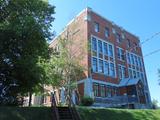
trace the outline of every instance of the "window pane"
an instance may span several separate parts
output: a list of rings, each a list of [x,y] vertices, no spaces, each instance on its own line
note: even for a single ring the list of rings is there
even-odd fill
[[[99,59],[99,66],[98,71],[102,73],[103,73],[103,61]]]
[[[130,55],[131,54],[127,53],[127,61],[130,65],[131,62]]]
[[[107,55],[108,53],[107,43],[102,44],[104,45],[103,49],[104,47],[104,54]]]
[[[101,54],[102,52],[102,41],[98,40],[98,50]]]
[[[106,96],[109,97],[111,97],[111,87],[109,86],[107,86]]]
[[[92,61],[92,68],[93,72],[97,72],[97,58],[94,58],[93,56]]]
[[[94,82],[94,96],[98,96],[98,84],[95,84]]]
[[[125,55],[123,54],[125,54],[123,49],[121,49],[121,60],[125,60]]]
[[[105,36],[108,37],[109,37],[109,28],[106,27],[105,30]]]
[[[136,71],[133,70],[133,78],[134,78],[138,77],[136,75]]]
[[[132,71],[133,70],[129,69],[129,78],[133,78]]]
[[[125,60],[124,51],[123,49],[119,48],[117,48],[117,55],[119,60]]]
[[[131,56],[131,63],[134,64],[134,57],[132,53]]]
[[[135,57],[135,63],[137,67],[138,65],[138,60],[136,55]]]
[[[128,38],[127,40],[127,46],[128,48],[131,47],[131,42]]]
[[[122,78],[125,78],[126,74],[126,68],[124,67],[122,67]]]
[[[141,74],[141,79],[144,84],[144,76],[142,72]]]
[[[121,38],[120,34],[117,33],[116,36],[116,40],[117,42],[121,42],[122,41]]]
[[[114,77],[115,75],[114,64],[112,63],[110,63],[110,76]]]
[[[105,86],[103,85],[101,85],[101,90],[100,88],[101,92],[101,97],[105,97]]]
[[[99,23],[95,22],[94,24],[94,28],[95,32],[99,32]]]
[[[92,37],[92,50],[97,51],[97,43],[96,38]]]
[[[109,74],[109,65],[107,61],[104,61],[104,74],[107,75]]]
[[[113,57],[113,49],[112,45],[109,45],[109,56]]]
[[[120,65],[118,65],[118,76],[120,80],[122,77],[122,70]]]

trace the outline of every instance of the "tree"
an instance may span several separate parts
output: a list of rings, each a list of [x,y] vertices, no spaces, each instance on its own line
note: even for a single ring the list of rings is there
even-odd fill
[[[75,50],[75,46],[74,42],[71,37],[61,37],[57,40],[58,42],[55,48],[58,48],[58,50],[56,49],[53,50],[50,56],[50,61],[47,63],[51,64],[47,66],[49,66],[47,71],[49,80],[49,84],[50,84],[54,87],[56,86],[61,87],[65,87],[65,89],[67,90],[67,94],[71,99],[71,91],[77,87],[77,83],[76,82],[84,77],[84,70],[86,69],[82,64],[82,58],[83,60],[85,53],[86,49],[84,49],[87,47],[79,44],[79,46],[77,50]]]
[[[14,83],[15,83],[17,87],[9,87],[13,90],[8,91],[9,96],[13,96],[15,99],[19,95],[24,95],[29,92],[31,93],[40,88],[42,88],[42,83],[44,83],[45,75],[46,77],[45,71],[39,63],[40,59],[48,59],[48,47],[47,40],[51,39],[52,36],[50,28],[51,28],[51,23],[53,22],[54,6],[52,6],[47,3],[40,0],[1,0],[0,3],[0,77],[1,87],[9,86]],[[3,99],[2,101],[0,97],[0,104],[3,104]],[[3,92],[0,90],[0,94]],[[10,103],[5,103],[8,104]]]
[[[152,103],[152,107],[153,109],[157,109],[158,107],[158,101],[155,99],[153,99]]]

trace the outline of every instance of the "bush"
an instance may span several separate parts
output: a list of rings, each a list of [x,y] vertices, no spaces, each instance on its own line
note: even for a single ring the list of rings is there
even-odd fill
[[[84,96],[81,100],[81,105],[86,106],[91,106],[92,105],[94,101],[93,98],[92,98],[88,96]]]

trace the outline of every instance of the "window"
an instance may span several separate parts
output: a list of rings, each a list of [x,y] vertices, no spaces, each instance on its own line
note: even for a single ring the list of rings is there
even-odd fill
[[[137,60],[138,58],[138,67],[141,67],[141,63],[140,60],[142,58],[138,57]]]
[[[101,54],[102,52],[102,41],[98,40],[98,50]]]
[[[99,23],[95,22],[94,24],[94,28],[95,32],[99,32]]]
[[[119,79],[121,79],[125,78],[126,74],[126,68],[124,66],[120,65],[118,65],[118,75]]]
[[[110,32],[109,34],[109,28],[106,27],[105,30],[105,36],[108,37],[109,37]]]
[[[109,56],[112,57],[113,57],[113,49],[112,45],[109,44],[108,48],[109,46]]]
[[[117,96],[118,94],[118,90],[115,86],[114,91],[114,95]]]
[[[110,76],[115,77],[115,73],[114,64],[112,63],[110,63]]]
[[[138,77],[136,75],[136,71],[133,70],[133,78],[134,78]]]
[[[98,96],[98,91],[99,93],[98,88],[98,84],[94,83],[94,96]]]
[[[105,97],[105,86],[103,85],[101,85],[100,90],[101,97]]]
[[[126,74],[126,69],[123,65],[122,67],[122,78],[125,78]]]
[[[92,68],[93,72],[97,72],[97,58],[94,58],[93,56],[92,61]]]
[[[142,57],[140,60],[140,67],[143,67]]]
[[[140,78],[140,72],[137,71],[137,78]]]
[[[135,57],[135,63],[137,67],[138,65],[138,59],[136,55]]]
[[[97,43],[96,38],[92,37],[92,50],[97,51]]]
[[[138,45],[137,43],[134,43],[134,47],[135,51],[137,51]]]
[[[119,60],[125,60],[124,54],[124,50],[121,48],[117,48],[117,55]]]
[[[118,59],[121,59],[121,52],[119,48],[117,48],[117,53]]]
[[[105,75],[109,75],[109,65],[107,61],[104,61],[104,73]]]
[[[135,55],[131,54],[131,62],[134,66],[134,56]]]
[[[141,79],[144,84],[144,75],[145,74],[141,73]]]
[[[128,72],[129,72],[129,78],[133,78],[132,70],[130,68]]]
[[[99,59],[99,63],[98,72],[104,73],[103,72],[103,61]]]
[[[120,65],[118,65],[118,76],[120,80],[122,77],[122,72],[121,74],[122,70]]]
[[[128,38],[127,40],[127,47],[130,48],[131,46],[131,42]]]
[[[120,43],[122,40],[120,34],[117,33],[116,36],[116,41]]]
[[[131,62],[130,55],[130,53],[127,53],[127,61],[130,65]]]
[[[107,86],[107,90],[106,95],[107,97],[111,97],[111,87],[109,86]]]
[[[113,27],[112,29],[113,35],[114,33],[115,35],[116,31]]]
[[[107,55],[108,55],[108,52],[107,43],[102,44],[104,45],[103,49],[104,47],[104,54]]]

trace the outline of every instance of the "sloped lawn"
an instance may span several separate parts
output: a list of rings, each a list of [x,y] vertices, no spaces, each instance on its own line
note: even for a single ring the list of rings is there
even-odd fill
[[[77,108],[81,116],[82,120],[160,120],[160,110],[135,110],[119,109],[94,109],[82,107],[79,107]]]
[[[84,107],[77,107],[78,110],[80,115],[81,115],[82,120],[160,120],[160,110],[136,110],[118,109],[96,109]],[[0,107],[0,120],[54,120],[53,115],[52,117],[52,112],[50,107]]]

